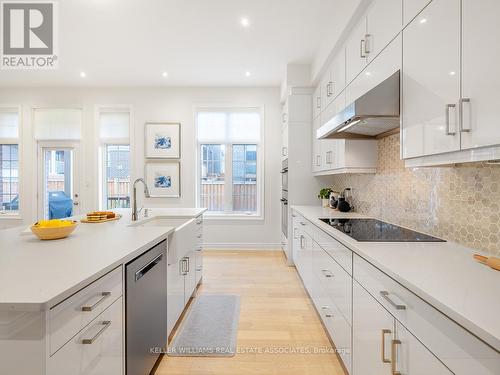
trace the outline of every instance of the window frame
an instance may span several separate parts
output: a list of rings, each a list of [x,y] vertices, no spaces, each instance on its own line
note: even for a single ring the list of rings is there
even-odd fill
[[[18,210],[5,212],[0,210],[0,220],[22,220],[23,204],[24,194],[23,196],[22,172],[22,168],[23,146],[22,142],[23,130],[23,116],[22,107],[19,105],[0,105],[0,112],[7,112],[9,111],[18,113],[18,134],[17,138],[0,138],[0,145],[18,145],[18,184],[19,206]]]
[[[95,115],[94,128],[96,143],[98,146],[97,150],[98,156],[97,180],[98,182],[97,207],[101,210],[107,210],[106,206],[106,190],[104,182],[106,178],[106,163],[107,159],[106,154],[107,146],[111,145],[122,146],[129,146],[129,161],[130,181],[128,194],[130,198],[130,204],[132,204],[131,186],[133,182],[133,149],[133,113],[131,105],[97,105],[95,108]],[[116,113],[114,112],[129,113],[129,138],[118,138],[100,139],[100,115],[103,113]]]
[[[265,146],[265,125],[264,106],[250,106],[246,107],[224,106],[197,106],[194,111],[195,123],[196,165],[195,171],[196,185],[196,207],[201,208],[201,147],[203,145],[225,145],[225,177],[224,182],[226,191],[231,193],[224,194],[224,203],[225,211],[206,211],[204,215],[207,219],[220,220],[265,220],[265,196],[264,198],[265,186],[264,154]],[[201,112],[223,112],[227,113],[240,112],[255,112],[259,114],[260,118],[260,139],[257,141],[246,141],[238,140],[233,142],[207,141],[198,141],[198,114]],[[257,208],[256,212],[250,213],[228,210],[232,206],[233,194],[233,145],[256,145],[257,149],[256,157],[257,157],[256,169],[257,187]]]

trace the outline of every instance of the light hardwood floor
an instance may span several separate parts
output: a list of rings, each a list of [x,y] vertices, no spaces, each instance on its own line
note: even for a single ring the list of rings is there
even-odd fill
[[[240,351],[249,347],[248,353],[238,353],[232,358],[174,357],[164,356],[156,371],[156,375],[204,375],[208,375],[283,374],[340,375],[344,373],[336,355],[331,353],[319,354],[272,354],[268,353],[258,354],[258,350],[265,351],[269,348],[309,349],[318,348],[329,348],[330,344],[312,304],[308,297],[294,268],[286,266],[284,256],[281,252],[247,251],[205,251],[204,256],[204,279],[198,293],[217,293],[236,294],[241,296],[241,310],[237,343]]]

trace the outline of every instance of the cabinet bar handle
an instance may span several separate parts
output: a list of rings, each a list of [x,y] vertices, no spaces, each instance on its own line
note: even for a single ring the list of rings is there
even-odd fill
[[[371,53],[370,42],[370,38],[373,36],[370,34],[365,34],[365,46],[364,50],[365,54],[367,54]]]
[[[386,334],[391,334],[391,330],[387,329],[382,329],[381,333],[381,342],[382,340],[381,347],[381,358],[383,363],[391,363],[391,360],[386,358],[385,355],[385,350],[386,352],[385,345],[385,338]]]
[[[88,339],[82,339],[82,344],[87,344],[85,345],[92,344],[93,344],[99,336],[103,334],[105,330],[109,328],[111,324],[111,321],[104,321],[99,324],[104,326],[101,328],[92,338]]]
[[[401,345],[401,341],[396,339],[394,340],[392,340],[391,353],[392,360],[391,367],[391,374],[394,375],[401,375],[401,373],[396,369],[397,361],[397,345]]]
[[[330,270],[324,269],[321,271],[325,277],[329,278],[334,277],[334,275]]]
[[[366,52],[365,47],[366,41],[363,39],[361,39],[360,44],[360,57],[362,58],[366,58]]]
[[[456,135],[456,133],[454,130],[453,132],[451,131],[450,122],[450,109],[453,108],[453,109],[456,107],[455,104],[447,104],[445,109],[446,119],[446,134],[452,136]]]
[[[103,292],[99,295],[101,295],[101,298],[92,305],[90,306],[82,306],[82,311],[89,312],[93,311],[98,305],[99,305],[107,298],[111,295],[111,292]]]
[[[300,237],[300,246],[303,250],[304,246],[303,241],[305,238],[302,234]]]
[[[464,103],[466,103],[470,105],[470,98],[461,98],[460,101],[460,132],[469,132],[471,131],[470,122],[470,112],[468,111],[464,111]],[[465,123],[464,119],[467,119],[467,127],[465,127],[464,123]],[[467,116],[463,113],[466,112]]]
[[[407,308],[405,307],[407,306],[398,304],[391,300],[389,296],[389,292],[387,291],[380,291],[380,295],[387,301],[395,308],[398,310],[404,310]]]
[[[322,156],[318,155],[316,157],[316,166],[319,167],[321,166],[321,157]]]
[[[317,109],[320,109],[321,107],[321,97],[317,97]]]

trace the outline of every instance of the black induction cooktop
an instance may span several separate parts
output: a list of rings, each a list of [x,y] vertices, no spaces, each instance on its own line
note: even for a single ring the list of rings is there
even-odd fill
[[[375,219],[319,219],[345,234],[360,242],[445,242],[444,240],[421,233],[404,228]]]

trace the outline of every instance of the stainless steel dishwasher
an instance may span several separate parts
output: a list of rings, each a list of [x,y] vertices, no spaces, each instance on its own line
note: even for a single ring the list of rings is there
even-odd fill
[[[126,265],[126,375],[148,375],[153,367],[163,349],[166,349],[167,342],[167,241],[163,241]]]

